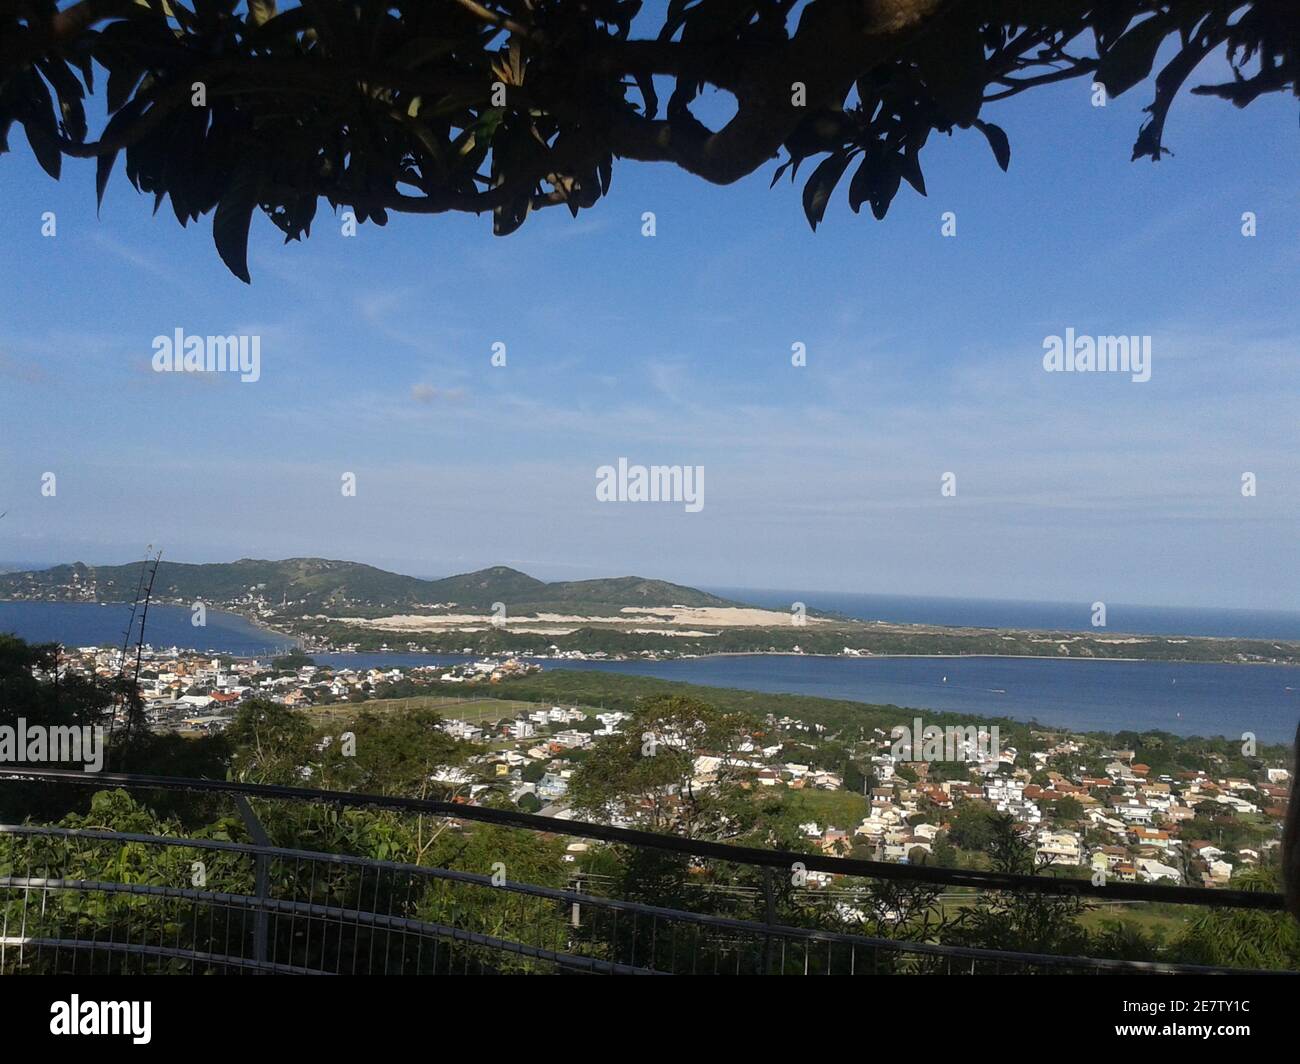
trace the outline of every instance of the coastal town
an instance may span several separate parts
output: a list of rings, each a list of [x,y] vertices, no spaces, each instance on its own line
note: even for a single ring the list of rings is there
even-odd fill
[[[1094,736],[1035,730],[1029,743],[928,760],[900,748],[896,735],[876,727],[852,740],[852,759],[832,770],[821,750],[846,738],[821,724],[769,713],[761,732],[741,736],[729,750],[695,749],[691,789],[707,792],[725,772],[748,789],[775,788],[807,799],[807,808],[827,811],[799,826],[807,849],[868,860],[958,866],[979,848],[980,814],[1008,814],[1032,840],[1038,865],[1065,874],[1129,881],[1227,887],[1238,870],[1269,861],[1278,846],[1292,778],[1280,761],[1243,773],[1202,768],[1156,773],[1131,750],[1107,746]],[[139,689],[149,727],[192,736],[222,731],[246,701],[276,703],[322,720],[373,709],[435,708],[448,735],[473,749],[464,766],[446,769],[435,778],[467,803],[502,791],[521,809],[562,820],[576,818],[566,794],[575,769],[597,738],[619,734],[629,714],[588,705],[526,703],[501,692],[503,684],[540,673],[541,665],[511,657],[408,667],[324,666],[300,652],[278,658],[214,657],[181,650],[145,650],[140,663]],[[121,650],[86,647],[67,650],[61,669],[108,679],[122,669]],[[605,819],[619,826],[636,826],[636,817],[611,810]],[[828,885],[834,876],[809,872],[809,886]]]
[[[0,572],[0,601],[117,604],[148,601],[202,629],[217,617],[254,626],[271,644],[319,653],[377,653],[412,652],[568,660],[669,660],[721,654],[778,654],[861,659],[902,656],[982,656],[1281,665],[1300,665],[1300,639],[1126,633],[1111,626],[1081,602],[1064,628],[991,627],[887,621],[864,610],[852,616],[819,611],[796,599],[773,608],[726,599],[696,588],[636,576],[549,584],[502,565],[432,581],[354,563],[316,558],[185,564],[154,559],[142,565],[90,566],[79,562],[40,570]]]

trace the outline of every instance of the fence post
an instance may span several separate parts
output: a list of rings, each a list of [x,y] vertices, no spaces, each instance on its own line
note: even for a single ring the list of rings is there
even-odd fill
[[[764,922],[770,928],[776,924],[776,902],[773,884],[773,870],[765,865],[762,878],[765,903],[765,913]],[[763,974],[771,974],[774,942],[770,931],[765,937],[764,945]]]
[[[261,964],[267,962],[268,916],[264,903],[268,895],[269,867],[269,856],[260,852],[255,859],[255,887],[257,903],[254,936],[254,959]],[[235,795],[234,800],[246,828],[255,845],[261,847],[270,847],[269,839],[250,805],[243,795]],[[266,969],[259,969],[259,974],[264,974]]]

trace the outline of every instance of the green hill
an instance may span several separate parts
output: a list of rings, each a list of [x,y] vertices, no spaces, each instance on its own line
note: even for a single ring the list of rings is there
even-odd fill
[[[612,612],[624,606],[715,606],[735,604],[689,587],[637,577],[547,583],[503,565],[433,581],[407,576],[358,563],[314,558],[295,558],[276,561],[247,559],[215,564],[160,563],[154,585],[155,599],[191,602],[201,600],[212,605],[262,605],[275,609],[334,611],[344,609],[411,609],[453,604],[461,608],[490,609],[494,602],[503,602],[515,613],[545,610]],[[114,602],[132,599],[141,575],[140,563],[117,566],[90,566],[78,563],[41,570],[0,574],[0,598],[10,599]]]

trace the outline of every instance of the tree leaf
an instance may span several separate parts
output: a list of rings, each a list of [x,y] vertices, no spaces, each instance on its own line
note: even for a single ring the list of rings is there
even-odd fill
[[[919,161],[919,153],[913,145],[901,156],[899,161],[901,177],[906,180],[922,196],[928,195]]]
[[[1157,14],[1131,28],[1100,57],[1096,78],[1105,88],[1108,96],[1117,96],[1149,77],[1159,46],[1173,28],[1164,14]]]
[[[80,82],[62,59],[56,59],[38,61],[38,67],[54,87],[57,94],[60,113],[65,131],[70,138],[78,142],[84,142],[87,130],[86,118],[83,104],[84,90]]]
[[[230,185],[222,196],[215,211],[213,225],[214,239],[219,255],[234,275],[246,283],[251,283],[247,262],[248,235],[253,213],[258,203],[259,176],[250,164],[244,164],[237,171]]]
[[[28,68],[25,81],[29,87],[25,99],[20,96],[22,106],[17,116],[22,123],[30,146],[39,164],[49,175],[57,180],[60,176],[62,154],[59,146],[57,132],[58,127],[52,98],[44,81],[36,70]]]
[[[134,99],[114,115],[106,125],[101,137],[102,142],[112,140],[127,126],[138,117],[144,105],[139,99]],[[102,205],[103,195],[119,151],[113,151],[98,156],[96,163],[96,190],[97,212]]]
[[[1008,170],[1010,158],[1010,147],[1008,138],[1005,132],[997,125],[977,119],[973,124],[984,134],[990,145],[1000,168],[1004,171]]]
[[[853,154],[850,150],[840,149],[830,155],[820,163],[809,178],[803,192],[803,205],[806,216],[814,232],[823,218],[831,195],[844,172]]]
[[[49,175],[57,180],[61,172],[61,153],[57,139],[40,120],[29,119],[24,122],[24,129],[30,146],[39,164]]]
[[[873,215],[878,220],[883,219],[900,186],[902,173],[899,156],[892,152],[877,151],[867,154],[850,184],[849,201],[851,209],[857,214],[862,203],[869,200]]]
[[[111,114],[121,108],[132,95],[144,74],[144,70],[125,59],[119,59],[110,70],[107,83],[106,100],[108,110]]]

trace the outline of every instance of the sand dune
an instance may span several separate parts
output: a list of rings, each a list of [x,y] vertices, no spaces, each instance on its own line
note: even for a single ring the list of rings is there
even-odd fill
[[[507,630],[534,632],[540,634],[566,634],[577,627],[592,626],[639,632],[655,631],[666,634],[697,636],[711,634],[700,629],[707,628],[758,627],[788,626],[793,622],[790,613],[755,608],[670,606],[666,607],[625,607],[615,616],[588,616],[545,613],[512,616],[507,613],[503,625]],[[455,613],[432,615],[401,614],[377,618],[341,617],[338,622],[363,628],[397,632],[479,631],[494,620],[490,614]],[[815,618],[806,618],[807,625],[820,625],[828,622]]]

